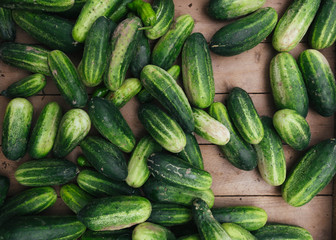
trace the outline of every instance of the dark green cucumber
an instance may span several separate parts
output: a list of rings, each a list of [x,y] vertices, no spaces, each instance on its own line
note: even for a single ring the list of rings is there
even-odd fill
[[[195,167],[199,169],[204,169],[203,159],[200,148],[196,139],[193,133],[186,133],[186,145],[182,151],[177,154],[178,157],[184,160]]]
[[[53,148],[53,152],[55,156],[60,157],[64,157],[70,153],[85,137],[88,134],[91,127],[91,123],[90,118],[87,113],[83,110],[79,109],[71,109],[64,115],[60,123]]]
[[[288,176],[282,188],[282,195],[285,201],[291,205],[297,207],[301,206],[307,203],[325,187],[332,179],[336,172],[336,162],[334,161],[336,154],[336,139],[328,139],[330,140],[325,140],[313,146],[301,159],[298,164]]]
[[[137,16],[139,16],[143,23],[145,27],[152,27],[156,22],[156,15],[150,3],[146,2],[142,0],[133,0],[131,3],[127,4],[127,7],[133,12],[137,14]]]
[[[132,235],[132,240],[176,240],[176,239],[173,233],[168,229],[162,226],[153,223],[147,222],[140,224],[134,228]]]
[[[154,223],[159,224],[163,226],[170,226],[183,224],[187,223],[192,220],[192,217],[191,210],[183,206],[182,206],[175,204],[156,203],[152,203],[152,211],[148,221]]]
[[[80,13],[83,7],[87,1],[88,0],[75,0],[74,5],[69,9],[63,12],[60,12],[59,14],[64,17],[68,19],[76,19]]]
[[[113,12],[109,15],[108,14],[108,18],[114,22],[118,23],[126,16],[129,11],[128,7],[127,9],[127,4],[133,1],[134,0],[123,0]]]
[[[16,30],[15,25],[12,18],[12,13],[10,9],[2,8],[0,6],[0,39],[4,40],[5,41],[14,41],[16,37]]]
[[[122,152],[117,147],[106,140],[102,138],[89,136],[84,139],[80,144],[80,146],[84,155],[92,166],[99,172],[106,176],[113,179],[121,181],[126,179],[127,175],[127,167],[125,158]]]
[[[143,32],[140,32],[139,35],[136,49],[132,60],[130,64],[130,70],[133,76],[137,78],[140,78],[140,74],[143,68],[150,63],[150,59],[151,51],[148,39],[144,34]]]
[[[259,240],[280,240],[284,239],[303,240],[313,240],[313,238],[311,234],[305,229],[297,226],[286,225],[282,224],[269,224],[254,232],[253,233],[255,237]]]
[[[181,87],[177,83],[172,76],[163,69],[157,66],[152,65],[148,65],[143,68],[141,75],[141,80],[144,87],[148,92],[162,104],[179,123],[183,129],[188,132],[192,132],[195,128],[192,110],[187,98]]]
[[[89,203],[79,212],[77,216],[79,220],[85,224],[90,230],[96,231],[117,230],[130,227],[136,224],[142,223],[148,219],[150,215],[151,211],[151,203],[145,198],[137,196],[119,196],[117,197],[111,197],[99,199],[94,200]]]
[[[306,33],[314,18],[319,7],[321,0],[297,0],[293,1],[284,14],[280,19],[275,29],[272,40],[273,47],[280,52],[287,52],[295,48],[300,41]]]
[[[93,124],[98,131],[106,138],[112,143],[114,144],[123,151],[128,153],[132,151],[135,145],[135,138],[133,133],[129,126],[121,114],[119,110],[115,107],[113,103],[107,100],[97,97],[93,97],[89,102],[89,115]]]
[[[14,10],[12,14],[13,18],[17,25],[21,27],[25,31],[39,42],[47,46],[51,49],[58,49],[65,52],[75,52],[81,50],[81,45],[74,41],[72,37],[72,29],[74,25],[71,21],[57,16],[41,13],[26,11],[18,10]]]
[[[154,104],[148,104],[141,105],[138,111],[138,118],[145,128],[153,138],[157,142],[164,148],[169,151],[175,153],[182,151],[186,144],[186,138],[184,133],[182,129],[178,124],[178,123],[162,110]]]
[[[131,157],[128,163],[128,174],[126,179],[126,183],[131,187],[138,188],[142,186],[147,180],[150,174],[147,164],[147,159],[152,153],[157,152],[161,152],[162,148],[152,137],[147,135],[140,140],[137,145],[133,152]]]
[[[292,109],[296,111],[305,118],[308,112],[308,97],[307,90],[304,83],[303,78],[298,65],[296,61],[292,55],[288,53],[280,53],[271,60],[270,66],[270,78],[272,93],[276,107],[279,109]]]
[[[262,139],[264,135],[264,129],[258,114],[250,97],[246,91],[240,88],[236,87],[231,90],[228,99],[227,106],[230,118],[241,135],[245,141],[251,144],[258,144]]]
[[[148,167],[155,178],[160,180],[169,182],[172,184],[178,184],[176,185],[187,187],[198,190],[205,190],[210,189],[212,183],[212,179],[211,174],[203,170],[195,168],[189,163],[184,161],[177,157],[163,153],[153,153],[148,159]]]
[[[153,178],[149,178],[144,185],[143,189],[146,196],[151,200],[156,202],[167,203],[179,204],[187,206],[191,206],[194,199],[199,198],[203,199],[208,205],[210,207],[212,207],[214,203],[214,195],[211,189],[206,190],[202,191],[189,188],[170,183]]]
[[[195,234],[191,235],[183,236],[179,238],[177,239],[179,240],[201,240],[200,236],[198,234]]]
[[[219,55],[224,56],[230,56],[237,55],[241,53],[251,49],[255,47],[269,35],[270,35],[276,25],[278,18],[277,12],[271,7],[266,7],[268,8],[263,8],[248,16],[240,19],[229,24],[217,31],[210,41],[210,50]]]
[[[13,9],[22,9],[36,11],[58,12],[62,12],[71,8],[74,4],[75,0],[47,0],[49,1],[41,0],[3,0],[0,2],[0,6],[3,7]]]
[[[209,107],[214,100],[215,94],[215,86],[214,82],[213,71],[209,48],[205,38],[201,33],[192,33],[187,39],[183,47],[182,54],[182,66],[183,80],[184,90],[191,104],[199,108],[205,108]]]
[[[211,116],[215,119],[220,122],[225,126],[226,126],[230,133],[230,141],[225,145],[219,147],[222,152],[227,160],[234,166],[242,170],[250,171],[254,169],[257,165],[257,155],[253,147],[248,143],[241,137],[232,123],[225,105],[219,102],[215,102],[210,105],[209,112],[210,116]]]
[[[33,107],[31,103],[27,100],[23,98],[16,98],[11,100],[7,106],[3,122],[2,131],[2,151],[6,158],[12,160],[19,160],[25,155],[28,141],[28,137],[32,120],[33,114]]]
[[[15,178],[21,185],[28,186],[42,186],[59,185],[64,184],[70,181],[76,177],[78,170],[75,164],[65,159],[59,159],[52,158],[48,159],[35,160],[29,161],[22,164],[16,169],[15,174]]]
[[[235,239],[252,240],[259,240],[251,234],[251,233],[242,227],[236,224],[232,223],[223,223],[222,226],[226,232],[227,232],[231,239]]]
[[[10,183],[9,178],[5,176],[1,175],[0,176],[0,207],[2,206],[5,200],[9,189]]]
[[[132,240],[132,231],[129,229],[121,229],[123,230],[107,231],[101,231],[97,232],[89,230],[88,230],[82,235],[81,240]]]
[[[70,240],[77,239],[85,232],[86,228],[75,216],[27,216],[25,217],[18,217],[11,220],[3,226],[0,235],[0,239],[6,240],[8,239],[15,240],[19,240],[23,239],[28,240],[38,240],[55,239]]]
[[[214,0],[210,0],[210,2],[208,8],[208,13],[212,18],[222,20],[226,20],[235,18],[243,16],[253,12],[257,10],[263,6],[266,1],[267,0]]]
[[[92,166],[88,160],[82,155],[81,155],[77,157],[77,165],[79,165],[81,167],[92,167]]]
[[[5,42],[0,45],[0,59],[4,62],[12,66],[27,70],[34,73],[39,73],[47,76],[51,76],[51,73],[49,69],[48,62],[48,57],[49,51],[43,48],[34,45],[24,44]]]
[[[311,138],[311,134],[309,125],[305,118],[300,115],[295,111],[290,109],[284,109],[276,112],[273,117],[273,124],[277,132],[282,139],[286,143],[296,150],[301,151],[308,147]]]
[[[86,204],[92,200],[93,200],[93,197],[80,188],[76,185],[71,183],[72,184],[67,184],[62,186],[60,190],[60,194],[61,198],[66,205],[75,213],[77,214]]]
[[[77,178],[77,183],[83,190],[96,197],[114,196],[123,195],[140,195],[140,191],[132,188],[123,182],[113,180],[95,171],[91,170],[84,170],[80,172]]]
[[[201,239],[208,240],[231,240],[230,236],[228,234],[220,224],[213,216],[211,212],[210,208],[207,204],[207,203],[200,199],[195,199],[193,202],[192,208],[192,212],[194,220],[197,226],[199,234],[201,237]]]
[[[309,97],[311,103],[313,108],[322,116],[327,117],[333,115],[336,110],[336,89],[335,78],[327,59],[323,55],[323,54],[316,50],[304,50],[300,55],[298,61],[307,89]]]
[[[56,192],[53,188],[49,187],[42,187],[38,188],[34,188],[26,190],[8,199],[5,203],[0,209],[0,226],[12,217],[32,214],[36,214],[52,206],[57,201],[57,196]]]
[[[193,18],[189,15],[183,15],[178,17],[172,28],[170,28],[166,34],[157,42],[152,52],[151,60],[152,64],[160,67],[166,70],[170,68],[173,65],[181,51],[184,43],[187,38],[191,33],[194,27],[194,22]]]
[[[98,97],[103,98],[108,94],[109,90],[105,87],[100,87],[98,88],[93,92],[92,97]]]

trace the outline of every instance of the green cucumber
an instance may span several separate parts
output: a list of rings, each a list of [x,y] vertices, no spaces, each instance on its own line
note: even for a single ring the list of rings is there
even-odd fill
[[[336,110],[336,89],[335,78],[327,59],[319,51],[310,49],[311,50],[306,50],[301,53],[298,60],[299,64],[307,89],[310,101],[313,108],[322,116],[327,117],[333,115]]]
[[[305,229],[297,226],[286,225],[282,224],[269,224],[258,230],[254,232],[253,233],[255,237],[259,240],[280,240],[284,239],[303,240],[313,240],[313,238],[311,234]]]
[[[251,13],[257,10],[263,6],[265,4],[266,0],[216,0],[210,0],[210,2],[208,8],[208,13],[212,18],[222,20],[226,20],[240,17]]]
[[[154,223],[159,224],[163,226],[170,226],[184,224],[189,222],[193,219],[192,218],[191,210],[183,206],[182,206],[175,204],[156,203],[152,203],[152,211],[148,221]]]
[[[209,112],[210,116],[220,122],[225,126],[226,126],[230,133],[230,141],[225,145],[219,147],[222,152],[227,160],[234,166],[242,170],[249,171],[254,169],[257,165],[257,155],[253,147],[243,139],[239,134],[236,129],[233,125],[230,119],[227,109],[224,104],[219,102],[215,102],[210,105]]]
[[[215,94],[215,84],[214,82],[213,71],[209,48],[205,38],[201,33],[192,33],[187,39],[183,47],[182,54],[182,66],[183,80],[184,90],[191,104],[199,108],[205,108],[209,107],[214,100]]]
[[[257,240],[257,238],[255,237],[248,231],[242,227],[236,224],[232,223],[223,223],[222,226],[226,232],[227,232],[231,239],[244,240]]]
[[[298,65],[296,61],[292,55],[288,53],[278,53],[272,60],[270,66],[270,78],[272,93],[276,107],[279,109],[292,109],[296,111],[305,118],[308,112],[308,97],[307,90],[304,83],[303,78]]]
[[[211,189],[201,191],[193,189],[163,181],[153,178],[149,178],[143,187],[144,192],[146,196],[151,200],[156,202],[167,203],[180,204],[186,206],[191,206],[194,199],[199,198],[203,199],[209,207],[212,207],[214,203],[214,195]]]
[[[16,37],[16,30],[15,25],[12,18],[12,13],[10,9],[2,8],[0,6],[0,38],[5,41],[14,41]]]
[[[80,146],[84,155],[88,160],[89,162],[97,171],[110,178],[121,181],[126,179],[127,175],[127,167],[125,158],[122,152],[117,147],[101,137],[96,137],[90,136],[85,138],[85,139],[81,141]]]
[[[53,152],[55,156],[60,157],[64,157],[70,153],[85,137],[88,134],[91,127],[91,123],[90,119],[88,115],[84,110],[78,109],[71,109],[64,115],[59,125],[59,129],[58,130],[53,148]]]
[[[161,152],[162,148],[153,138],[147,135],[140,140],[137,145],[133,152],[131,157],[128,163],[128,175],[126,179],[126,183],[131,187],[138,188],[142,186],[147,180],[149,178],[150,172],[147,165],[147,159],[152,153],[157,152]]]
[[[201,109],[193,108],[193,114],[195,122],[195,131],[198,135],[212,143],[218,145],[225,145],[229,142],[230,138],[230,133],[228,129],[220,122],[213,118],[207,113]]]
[[[103,98],[108,94],[109,90],[105,87],[100,87],[98,88],[93,92],[92,97],[98,97]]]
[[[2,129],[2,151],[6,158],[12,160],[19,160],[25,155],[28,141],[28,137],[32,120],[33,114],[33,107],[31,103],[27,100],[23,98],[15,98],[9,102],[6,108]]]
[[[282,188],[282,195],[285,201],[291,205],[297,207],[301,206],[307,203],[325,187],[332,179],[336,172],[336,162],[334,161],[336,154],[336,139],[328,139],[330,140],[325,140],[313,146],[300,160],[297,166],[292,171],[287,178]]]
[[[81,240],[132,240],[132,232],[129,230],[131,229],[121,229],[123,230],[107,231],[103,231],[97,232],[89,230],[88,230],[82,235]]]
[[[114,196],[123,195],[140,195],[140,191],[138,189],[134,189],[130,187],[124,182],[116,181],[106,177],[98,172],[91,170],[84,170],[79,173],[77,179],[77,183],[83,190],[96,197]]]
[[[200,148],[196,139],[193,133],[187,133],[185,134],[186,138],[186,145],[182,151],[178,153],[177,152],[177,156],[195,167],[203,170],[204,168],[203,158],[201,152]]]
[[[157,42],[152,52],[151,60],[152,64],[160,67],[166,70],[170,68],[176,60],[182,49],[184,43],[187,38],[191,33],[194,27],[194,21],[192,17],[188,15],[183,15],[177,18],[172,28],[170,28],[166,34]]]
[[[130,10],[138,15],[142,21],[145,27],[152,27],[156,22],[156,15],[150,3],[146,2],[142,0],[133,0],[131,3],[127,4],[127,6]]]
[[[271,7],[262,8],[250,15],[233,22],[223,27],[214,34],[210,41],[210,50],[219,55],[224,56],[230,56],[237,55],[253,48],[256,46],[268,36],[270,35],[276,25],[278,18],[277,12]]]
[[[127,9],[127,4],[133,1],[134,0],[123,0],[113,12],[109,15],[108,14],[108,18],[114,22],[118,23],[126,16],[129,11],[128,7]]]
[[[36,123],[34,127],[28,143],[28,152],[31,157],[35,159],[45,158],[51,150],[54,144],[57,132],[62,116],[62,112],[61,108],[57,102],[50,102],[43,108]]]
[[[71,183],[69,184],[63,185],[60,190],[60,194],[61,198],[66,205],[75,213],[77,214],[86,204],[92,200],[94,198],[76,185]]]
[[[136,140],[132,131],[118,109],[114,105],[113,103],[107,100],[97,97],[93,97],[89,102],[89,115],[93,124],[100,134],[106,138],[115,145],[123,151],[128,153],[132,151],[135,145]]]
[[[296,150],[301,151],[308,147],[311,138],[311,134],[309,125],[304,117],[303,117],[295,111],[290,109],[283,109],[276,112],[273,117],[273,124],[277,132],[282,139],[290,146]]]
[[[12,66],[20,68],[29,71],[33,73],[39,73],[47,76],[51,76],[51,73],[49,69],[48,62],[48,57],[49,51],[43,48],[34,45],[14,43],[9,42],[5,42],[0,45],[0,59],[4,62]]]
[[[245,141],[251,144],[258,144],[262,139],[264,135],[264,131],[263,126],[251,98],[246,91],[240,88],[234,87],[229,95],[227,105],[228,111],[233,123]]]
[[[69,9],[63,12],[60,12],[59,14],[64,17],[68,19],[76,19],[80,13],[83,7],[87,1],[88,0],[75,0],[74,5]]]
[[[26,190],[8,199],[5,203],[0,209],[0,226],[12,217],[32,214],[36,214],[52,206],[56,202],[57,198],[57,193],[53,188],[49,187],[41,187],[37,188],[34,188]]]
[[[140,78],[140,74],[143,68],[150,63],[150,59],[151,51],[148,39],[144,34],[145,33],[141,32],[139,34],[137,45],[133,59],[130,64],[130,70],[133,76],[137,78]]]
[[[321,0],[297,0],[293,1],[284,14],[280,19],[275,29],[272,40],[273,47],[280,52],[287,52],[295,48],[302,39],[306,33],[314,18],[319,7]]]
[[[2,7],[13,9],[21,9],[35,11],[60,12],[62,12],[71,8],[74,4],[75,0],[47,0],[49,1],[43,0],[2,0],[0,4],[1,8]]]
[[[176,239],[173,233],[168,229],[162,226],[153,223],[147,222],[140,224],[134,228],[132,235],[132,240],[174,240]]]
[[[268,117],[261,117],[264,129],[264,137],[260,143],[254,146],[256,150],[258,158],[258,166],[259,172],[263,179],[269,184],[273,186],[280,186],[285,181],[286,177],[286,161],[282,144],[281,140],[273,126],[272,119]]]
[[[164,148],[168,151],[175,153],[182,151],[186,144],[186,139],[185,135],[183,131],[176,121],[167,114],[157,106],[152,104],[145,104],[141,105],[138,111],[138,118],[145,128],[153,138],[157,142]]]
[[[88,160],[82,155],[81,155],[77,157],[77,165],[79,165],[81,167],[92,167],[92,166]]]
[[[90,202],[82,209],[80,211],[77,216],[79,220],[85,224],[90,230],[97,231],[116,230],[130,227],[136,224],[142,223],[148,219],[150,215],[151,211],[151,203],[145,198],[137,196],[120,196],[116,197],[110,197],[99,199],[94,200]]]
[[[179,238],[177,239],[179,240],[201,240],[200,236],[198,234],[195,234],[191,235],[183,236]]]
[[[10,186],[10,182],[8,177],[1,175],[0,176],[0,207],[2,206],[5,200]]]

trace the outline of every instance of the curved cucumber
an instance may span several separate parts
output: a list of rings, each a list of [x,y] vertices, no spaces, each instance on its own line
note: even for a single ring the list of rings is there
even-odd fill
[[[195,167],[199,169],[204,169],[203,159],[200,148],[196,139],[193,133],[186,133],[186,145],[182,151],[178,153],[177,154],[178,157],[184,160]]]
[[[0,207],[2,206],[5,200],[9,189],[10,183],[9,178],[8,178],[5,176],[0,175]]]
[[[134,228],[132,235],[132,240],[174,240],[176,239],[173,233],[168,229],[162,226],[153,223],[147,222],[140,224]]]
[[[129,12],[129,8],[128,10],[127,4],[133,1],[134,0],[123,0],[113,12],[107,16],[109,19],[116,23],[119,23]]]
[[[232,239],[252,240],[259,240],[255,237],[248,231],[242,227],[236,224],[232,223],[223,223],[222,226],[227,233],[230,237]]]
[[[140,32],[139,35],[136,49],[132,60],[130,64],[130,70],[133,76],[137,78],[140,78],[140,74],[143,68],[150,63],[150,58],[151,52],[150,45],[148,39],[144,34],[143,32]]]
[[[259,240],[280,239],[284,239],[284,238],[288,239],[307,240],[313,240],[313,238],[311,234],[305,229],[300,227],[287,225],[279,224],[269,224],[258,230],[254,232],[253,233],[255,237]]]
[[[74,4],[75,0],[47,0],[49,1],[41,0],[2,0],[0,4],[0,6],[13,9],[22,9],[36,11],[58,12],[62,12],[71,8]]]
[[[12,11],[9,9],[4,8],[0,7],[0,38],[5,41],[14,41],[16,37],[16,30],[14,22],[12,18]]]

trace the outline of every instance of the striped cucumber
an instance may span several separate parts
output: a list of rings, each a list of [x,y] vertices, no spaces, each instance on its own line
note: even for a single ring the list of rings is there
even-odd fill
[[[156,203],[152,203],[152,211],[148,221],[154,223],[159,224],[163,226],[170,226],[184,224],[190,222],[192,219],[192,215],[191,210],[183,206],[178,205],[176,204]]]
[[[254,232],[253,233],[255,237],[259,240],[281,239],[309,240],[313,240],[313,239],[312,235],[305,229],[297,226],[286,225],[273,223],[275,224],[269,224],[258,230]]]
[[[78,156],[76,161],[78,166],[83,167],[92,167],[92,166],[88,160],[82,155],[81,155],[79,156]]]
[[[147,222],[140,224],[134,228],[132,235],[132,240],[176,240],[176,239],[173,233],[168,229],[162,226],[153,223]]]
[[[177,156],[195,167],[199,169],[204,169],[203,159],[200,148],[196,139],[193,133],[185,133],[186,139],[186,145],[182,151],[178,153],[177,152]]]
[[[232,223],[223,223],[222,226],[226,232],[227,232],[231,239],[235,239],[250,240],[259,240],[255,237],[248,231],[242,227],[236,224]]]
[[[10,183],[9,178],[5,176],[1,175],[0,176],[0,207],[2,206],[5,200],[9,189]]]
[[[82,235],[81,240],[131,240],[132,238],[132,233],[131,229],[121,229],[123,230],[107,231],[99,231],[99,232],[88,230]]]
[[[140,32],[139,35],[136,49],[132,60],[130,64],[130,70],[133,76],[137,78],[140,78],[140,74],[143,68],[144,67],[150,63],[150,59],[151,51],[149,42],[148,38],[144,35],[144,32]]]
[[[123,0],[113,12],[107,16],[109,19],[116,23],[118,23],[123,20],[123,19],[129,12],[129,8],[128,10],[127,4],[133,1],[134,0]]]
[[[0,7],[0,38],[5,41],[14,41],[16,37],[16,30],[14,22],[12,18],[12,11],[9,9],[4,8]]]
[[[60,12],[62,12],[71,8],[74,4],[75,0],[47,0],[49,1],[41,0],[2,0],[0,4],[1,8],[2,7],[13,9],[21,9],[35,11]]]

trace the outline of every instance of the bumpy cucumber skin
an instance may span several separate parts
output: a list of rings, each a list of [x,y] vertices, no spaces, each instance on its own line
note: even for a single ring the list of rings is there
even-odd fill
[[[0,175],[0,207],[2,206],[5,200],[9,189],[10,183],[9,178],[5,176]]]
[[[4,118],[2,132],[2,151],[6,158],[12,160],[19,160],[25,155],[28,141],[28,137],[32,120],[33,114],[33,107],[31,103],[27,100],[23,98],[16,98],[11,100],[7,106]]]
[[[14,41],[16,37],[16,30],[15,25],[12,18],[12,12],[10,9],[2,8],[0,6],[0,38],[5,41]]]
[[[235,239],[252,240],[259,240],[251,234],[251,233],[242,227],[236,224],[232,223],[223,223],[222,226],[226,232],[227,232],[231,239]]]
[[[134,228],[132,235],[132,240],[174,240],[176,239],[173,233],[168,229],[162,226],[153,223],[147,222],[140,224]]]
[[[41,0],[2,0],[0,4],[0,7],[3,7],[13,9],[19,9],[36,11],[57,12],[62,12],[71,8],[74,4],[75,0],[47,0],[49,1]]]
[[[130,70],[133,76],[137,78],[140,78],[140,74],[143,68],[144,67],[150,63],[151,50],[150,47],[148,39],[144,34],[145,33],[141,32],[139,34],[137,45],[133,59],[130,64]]]
[[[61,198],[66,205],[76,214],[89,202],[94,198],[76,185],[71,183],[69,184],[63,185],[60,190],[60,194]]]
[[[186,137],[186,145],[182,151],[178,153],[177,154],[178,157],[184,160],[189,163],[195,167],[203,170],[204,168],[203,158],[201,152],[200,148],[196,139],[193,133],[185,133]]]
[[[99,232],[88,230],[82,235],[81,240],[131,240],[132,238],[132,233],[131,229],[121,229],[123,230],[105,231],[101,231]]]
[[[279,224],[273,223],[275,224],[269,224],[258,230],[254,232],[253,233],[255,237],[259,240],[278,239],[296,239],[313,240],[312,236],[307,230],[300,227],[288,225]]]

